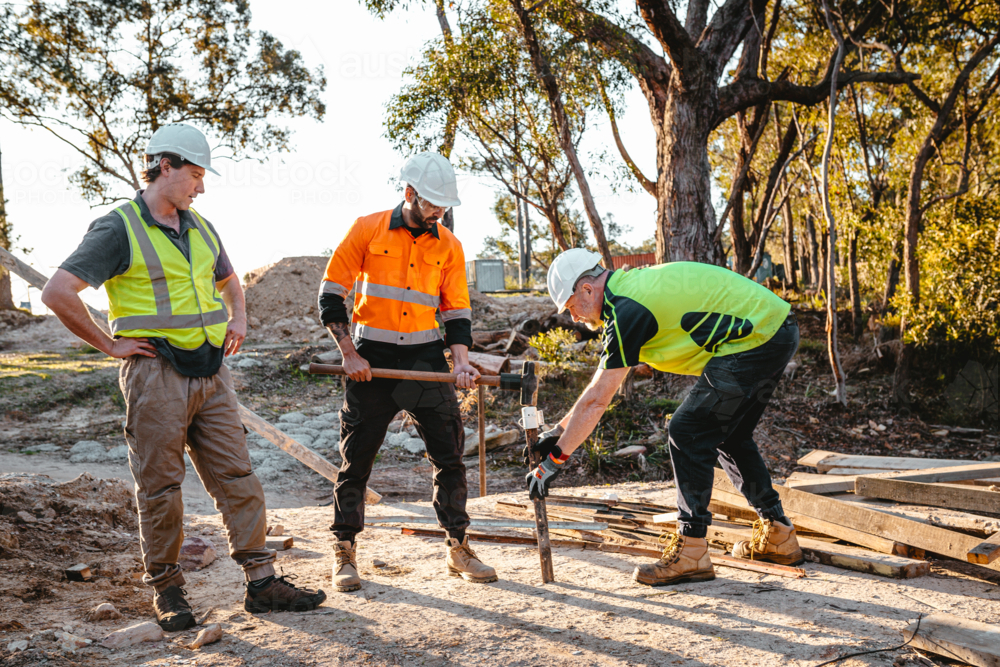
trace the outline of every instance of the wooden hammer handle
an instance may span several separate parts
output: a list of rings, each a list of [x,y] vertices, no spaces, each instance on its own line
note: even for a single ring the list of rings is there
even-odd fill
[[[421,371],[413,371],[378,368],[370,368],[373,377],[395,379],[457,383],[457,374]],[[310,363],[309,368],[309,374],[346,375],[343,366],[333,365]],[[500,375],[481,375],[475,382],[480,385],[500,387]]]

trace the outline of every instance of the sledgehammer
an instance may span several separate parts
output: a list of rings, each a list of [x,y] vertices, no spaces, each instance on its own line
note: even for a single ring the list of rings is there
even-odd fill
[[[485,448],[482,386],[491,386],[510,391],[518,391],[522,410],[522,422],[529,451],[538,440],[537,402],[538,380],[534,370],[534,363],[525,360],[521,374],[505,373],[498,375],[481,375],[476,382],[480,387],[480,452],[481,492],[485,494],[483,475],[485,468]],[[543,583],[554,581],[554,576],[545,500],[537,498],[534,502],[537,539]],[[457,383],[457,374],[377,368],[371,368],[372,377],[382,378]],[[311,363],[308,370],[312,374],[346,375],[342,366]],[[531,453],[531,466],[537,466],[540,459],[537,453]]]

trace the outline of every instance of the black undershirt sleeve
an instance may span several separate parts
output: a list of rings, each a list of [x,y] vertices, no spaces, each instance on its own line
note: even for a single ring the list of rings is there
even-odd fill
[[[459,344],[471,348],[473,341],[471,334],[471,319],[465,318],[456,318],[445,322],[445,340],[447,346]]]

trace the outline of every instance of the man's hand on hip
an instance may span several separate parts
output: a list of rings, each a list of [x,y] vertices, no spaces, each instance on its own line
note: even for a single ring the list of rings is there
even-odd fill
[[[347,375],[352,379],[356,381],[371,381],[372,375],[370,365],[367,361],[356,352],[345,354],[342,365]]]
[[[107,352],[110,357],[122,359],[135,355],[151,357],[156,357],[155,347],[149,342],[147,338],[137,338],[122,337],[113,340],[110,350]]]
[[[470,364],[467,363],[463,364],[455,364],[454,371],[457,375],[456,385],[461,388],[470,389],[476,387],[476,381],[481,375],[479,371]]]
[[[247,324],[245,318],[235,318],[229,320],[226,334],[223,346],[225,357],[238,352],[247,334]]]

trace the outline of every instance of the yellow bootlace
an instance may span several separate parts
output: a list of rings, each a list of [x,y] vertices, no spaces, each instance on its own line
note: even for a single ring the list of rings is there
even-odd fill
[[[667,532],[658,537],[658,542],[665,547],[661,559],[667,563],[673,562],[679,555],[682,544],[682,538],[680,534]]]
[[[752,536],[750,543],[751,554],[750,559],[753,560],[754,556],[757,551],[765,551],[768,538],[772,523],[769,519],[758,519],[753,524]]]

